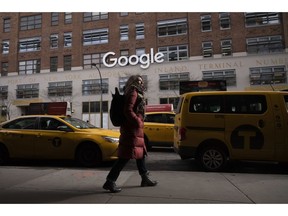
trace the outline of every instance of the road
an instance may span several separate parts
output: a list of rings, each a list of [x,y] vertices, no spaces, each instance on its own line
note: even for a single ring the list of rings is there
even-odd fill
[[[153,178],[159,181],[159,185],[151,188],[143,188],[139,187],[140,179],[136,169],[136,163],[132,160],[123,171],[118,179],[117,184],[122,187],[122,192],[117,194],[108,193],[102,189],[106,176],[111,167],[112,163],[106,163],[96,168],[83,168],[74,163],[58,161],[15,161],[6,166],[0,167],[0,203],[5,204],[33,204],[37,203],[44,204],[56,204],[60,203],[65,204],[77,203],[86,204],[115,204],[119,203],[124,204],[169,204],[167,203],[189,204],[288,204],[288,171],[287,167],[273,164],[253,163],[242,162],[233,164],[228,170],[222,173],[214,173],[204,172],[195,165],[194,161],[182,160],[170,149],[158,149],[150,152],[147,161],[147,167],[150,171]]]

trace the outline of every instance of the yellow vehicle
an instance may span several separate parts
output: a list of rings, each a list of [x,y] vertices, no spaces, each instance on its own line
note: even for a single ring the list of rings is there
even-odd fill
[[[271,92],[257,91],[253,91],[249,92],[245,91],[239,92],[213,91],[215,92],[194,92],[182,94],[176,112],[175,118],[174,137],[174,150],[179,154],[182,159],[195,158],[198,163],[207,171],[216,171],[224,169],[228,160],[240,160],[263,161],[284,162],[288,162],[288,92],[270,91]]]
[[[173,147],[173,133],[174,121],[175,113],[173,112],[168,112],[162,111],[164,112],[146,112],[145,114],[144,127],[144,136],[145,142],[147,149],[151,149],[153,146],[168,147]]]
[[[29,115],[27,116],[22,116],[10,121],[5,122],[0,125],[0,164],[4,164],[9,159],[59,159],[78,160],[83,166],[92,167],[103,161],[108,161],[117,159],[117,151],[120,132],[98,128],[90,124],[79,119],[63,116],[39,115]]]

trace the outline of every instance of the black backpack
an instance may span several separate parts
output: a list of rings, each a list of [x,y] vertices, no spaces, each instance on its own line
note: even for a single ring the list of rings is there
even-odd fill
[[[113,125],[118,127],[122,125],[125,121],[124,111],[125,96],[120,94],[119,90],[116,86],[115,89],[115,94],[112,93],[112,99],[110,108],[109,112],[110,116],[110,119]]]

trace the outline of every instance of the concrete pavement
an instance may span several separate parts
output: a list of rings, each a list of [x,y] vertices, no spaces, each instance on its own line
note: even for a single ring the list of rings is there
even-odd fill
[[[0,204],[23,204],[33,204],[37,203],[48,204],[70,204],[74,203],[81,204],[177,204],[263,204],[271,203],[288,204],[288,175],[274,174],[224,173],[219,173],[172,171],[151,171],[151,178],[160,181],[156,187],[140,187],[140,177],[136,171],[122,171],[117,183],[118,186],[122,187],[122,192],[115,194],[109,193],[102,189],[108,170],[102,170],[84,169],[42,168],[34,169],[27,167],[0,167]]]

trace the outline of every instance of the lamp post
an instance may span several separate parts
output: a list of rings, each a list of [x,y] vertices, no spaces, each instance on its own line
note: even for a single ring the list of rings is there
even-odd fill
[[[100,110],[100,127],[103,128],[103,111],[102,106],[103,98],[102,83],[102,76],[100,71],[97,65],[95,64],[97,63],[92,63],[91,66],[94,66],[97,70],[99,74],[100,78],[100,92],[101,90],[100,98],[100,108],[99,106]]]

